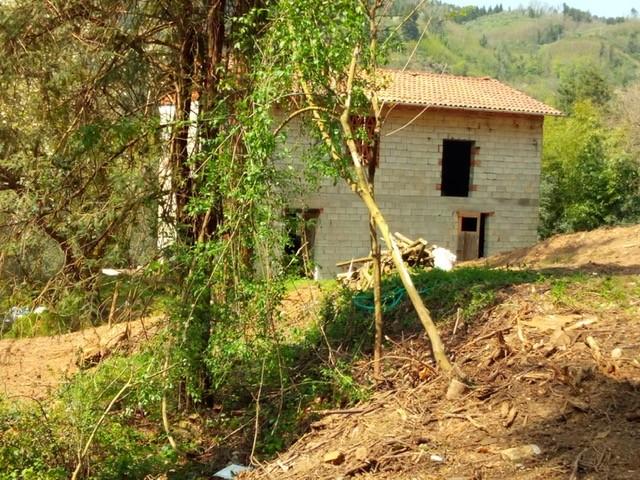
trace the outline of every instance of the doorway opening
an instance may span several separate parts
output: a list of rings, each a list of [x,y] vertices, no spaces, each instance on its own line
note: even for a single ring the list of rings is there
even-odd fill
[[[459,261],[463,261],[483,258],[486,254],[486,228],[487,220],[491,213],[473,212],[458,212],[457,243],[457,249],[456,254]]]
[[[306,278],[314,278],[315,266],[313,260],[313,252],[317,223],[321,210],[319,209],[291,209],[286,211],[285,222],[287,233],[287,239],[284,250],[284,264],[286,273],[294,276]]]

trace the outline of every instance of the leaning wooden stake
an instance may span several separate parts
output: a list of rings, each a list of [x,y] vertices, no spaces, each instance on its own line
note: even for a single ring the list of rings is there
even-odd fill
[[[443,342],[427,308],[426,307],[415,286],[408,270],[402,258],[401,252],[392,236],[387,223],[372,196],[364,189],[359,192],[370,213],[382,235],[388,248],[391,252],[394,263],[404,287],[429,338],[431,345],[435,361],[440,369],[446,372],[452,372],[452,367],[445,350]]]
[[[453,373],[453,368],[448,358],[441,338],[428,310],[425,306],[413,282],[397,245],[391,234],[389,227],[371,193],[351,127],[350,122],[352,93],[359,48],[356,47],[353,54],[347,81],[346,96],[344,107],[340,116],[340,123],[349,152],[352,159],[357,179],[345,178],[349,184],[365,203],[371,217],[382,234],[388,249],[391,253],[394,264],[399,274],[404,287],[429,338],[435,361],[440,369],[449,374]],[[323,119],[318,112],[320,108],[315,104],[312,90],[300,71],[298,77],[306,98],[310,105],[313,118],[323,140],[328,147],[333,161],[338,165],[342,165],[342,155],[336,147]]]
[[[356,191],[365,204],[371,216],[381,233],[389,250],[404,287],[429,338],[435,360],[439,368],[448,373],[452,371],[452,366],[448,358],[441,338],[428,310],[414,285],[407,267],[404,262],[402,255],[392,235],[387,223],[374,198],[362,164],[362,158],[358,152],[350,122],[352,94],[359,48],[356,48],[353,54],[347,82],[345,106],[340,117],[340,123],[345,136],[345,141],[351,156],[356,175]]]

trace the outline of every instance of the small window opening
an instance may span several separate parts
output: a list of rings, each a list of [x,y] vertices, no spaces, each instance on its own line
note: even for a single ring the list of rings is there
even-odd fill
[[[469,197],[471,169],[471,160],[474,143],[473,141],[453,140],[444,140],[443,145],[441,196],[465,197]]]
[[[475,217],[462,217],[461,222],[461,231],[468,232],[475,232],[477,231],[477,227],[478,219]]]
[[[291,275],[301,277],[310,278],[314,278],[313,248],[314,246],[317,220],[320,214],[320,209],[295,209],[286,211],[287,240],[284,250],[284,263],[286,272]]]

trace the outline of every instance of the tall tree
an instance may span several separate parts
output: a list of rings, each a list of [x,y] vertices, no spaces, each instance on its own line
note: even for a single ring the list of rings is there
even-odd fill
[[[281,0],[276,6],[264,51],[267,77],[279,80],[279,85],[270,84],[272,98],[278,98],[282,89],[288,90],[294,99],[290,107],[296,111],[291,115],[308,114],[315,133],[322,143],[330,164],[364,203],[375,226],[380,232],[392,256],[402,282],[429,337],[436,362],[441,369],[448,372],[452,369],[436,327],[413,282],[384,216],[375,200],[373,188],[373,175],[369,174],[369,166],[358,145],[358,130],[354,126],[354,118],[363,117],[373,119],[374,125],[371,141],[377,146],[382,125],[382,106],[376,94],[386,80],[378,68],[384,46],[380,45],[380,11],[385,3],[381,0],[363,2],[344,0],[321,2],[311,9],[301,0]],[[373,248],[375,253],[375,229],[372,228]]]

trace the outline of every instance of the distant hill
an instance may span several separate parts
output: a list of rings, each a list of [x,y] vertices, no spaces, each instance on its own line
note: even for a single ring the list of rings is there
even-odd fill
[[[509,11],[500,8],[457,7],[437,2],[420,7],[401,30],[404,40],[390,56],[390,66],[402,68],[415,47],[415,53],[408,68],[420,69],[466,75],[486,75],[500,79],[541,99],[553,103],[560,76],[574,65],[590,63],[601,69],[606,79],[615,87],[626,87],[640,81],[640,21],[637,17],[623,18],[597,18],[589,13],[568,7],[564,11],[545,8],[526,8]],[[390,23],[391,27],[399,25],[418,3],[413,0],[405,0],[395,4]]]

